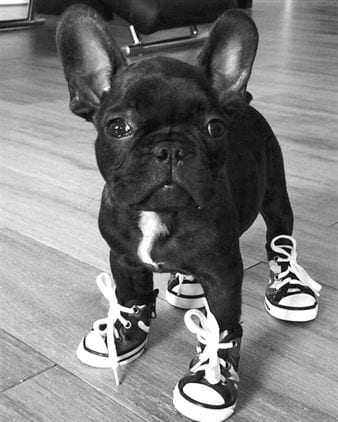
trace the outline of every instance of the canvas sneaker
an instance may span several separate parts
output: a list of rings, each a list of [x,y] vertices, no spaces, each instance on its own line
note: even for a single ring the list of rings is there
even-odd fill
[[[201,284],[192,276],[182,274],[178,273],[172,273],[168,282],[166,294],[166,299],[168,303],[176,307],[183,309],[191,309],[200,308],[204,306],[204,299],[205,297],[203,288]]]
[[[101,368],[113,368],[116,384],[119,384],[118,365],[124,365],[134,360],[142,354],[146,347],[151,320],[156,317],[155,303],[158,290],[153,290],[153,299],[151,303],[140,305],[131,300],[125,306],[119,305],[116,295],[116,288],[112,279],[107,273],[102,273],[97,277],[96,281],[100,290],[109,302],[109,309],[107,318],[102,319],[95,321],[91,330],[88,334],[84,336],[79,345],[76,354],[80,361],[90,366]]]
[[[271,243],[271,248],[276,254],[273,260],[269,261],[270,275],[270,280],[267,287],[265,297],[265,308],[268,313],[275,318],[287,321],[300,322],[309,321],[315,319],[318,313],[318,299],[321,288],[321,285],[312,279],[303,268],[297,262],[296,241],[292,236],[282,235],[274,238]]]
[[[188,310],[185,316],[185,321],[189,330],[196,335],[199,342],[196,357],[191,361],[189,372],[177,384],[173,393],[173,403],[176,409],[184,416],[198,422],[222,422],[233,414],[236,404],[239,379],[238,372],[239,358],[242,329],[240,325],[234,330],[227,330],[220,333],[218,324],[213,314],[207,309],[207,315],[198,310]]]

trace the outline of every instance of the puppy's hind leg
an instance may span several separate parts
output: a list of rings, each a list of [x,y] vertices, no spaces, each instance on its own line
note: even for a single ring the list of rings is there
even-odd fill
[[[270,315],[280,320],[299,322],[309,321],[316,318],[318,311],[318,297],[322,286],[312,279],[306,271],[297,263],[296,240],[291,236],[293,227],[293,215],[288,196],[286,186],[283,161],[279,146],[275,137],[269,139],[268,149],[270,148],[268,156],[268,182],[261,212],[267,225],[267,241],[266,246],[270,270],[270,280],[265,292],[265,308]]]
[[[283,157],[277,140],[274,135],[268,140],[267,151],[267,184],[262,206],[261,213],[267,226],[266,241],[266,249],[269,262],[273,258],[274,254],[271,248],[271,242],[274,237],[281,235],[291,235],[293,230],[293,214],[287,191],[284,168]]]

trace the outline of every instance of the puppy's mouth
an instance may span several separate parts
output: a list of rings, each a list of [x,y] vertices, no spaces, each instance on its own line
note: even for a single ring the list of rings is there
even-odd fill
[[[195,203],[191,195],[182,187],[174,183],[169,184],[165,184],[155,188],[143,199],[141,201],[134,205],[135,208],[144,210],[155,211],[173,211],[190,206]]]

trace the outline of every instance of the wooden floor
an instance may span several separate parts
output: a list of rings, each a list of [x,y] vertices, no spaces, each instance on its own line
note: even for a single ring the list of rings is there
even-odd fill
[[[123,384],[116,388],[111,371],[95,369],[82,365],[75,356],[76,345],[95,319],[105,316],[106,308],[96,288],[95,277],[101,270],[108,270],[108,250],[98,233],[96,220],[103,183],[96,168],[93,145],[94,129],[68,112],[68,95],[54,46],[55,19],[48,19],[45,26],[29,30],[0,33],[0,189],[1,207],[0,224],[1,260],[0,279],[0,421],[113,422],[179,422],[184,420],[172,407],[172,391],[194,353],[195,340],[184,327],[183,312],[172,308],[164,301],[165,277],[157,277],[156,282],[161,288],[161,298],[158,302],[158,318],[153,322],[148,351],[143,357],[123,370]],[[312,323],[300,324],[283,323],[269,317],[262,308],[267,276],[264,251],[264,227],[260,218],[243,237],[241,243],[246,268],[243,295],[243,325],[245,332],[242,350],[240,394],[237,411],[231,420],[254,422],[288,421],[319,422],[338,420],[338,292],[337,288],[338,260],[338,153],[338,4],[336,0],[254,0],[252,13],[260,32],[260,46],[250,86],[255,106],[266,116],[279,138],[284,154],[289,190],[296,217],[295,230],[301,263],[323,286],[318,319]],[[185,49],[167,52],[184,60],[192,60],[197,51]],[[127,41],[127,28],[117,21],[114,26],[119,43]]]

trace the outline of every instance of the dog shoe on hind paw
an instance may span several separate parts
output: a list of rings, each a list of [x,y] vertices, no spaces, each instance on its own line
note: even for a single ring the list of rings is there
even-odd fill
[[[191,309],[200,308],[204,307],[204,301],[205,297],[203,287],[194,277],[178,273],[172,273],[168,282],[166,293],[166,299],[168,303],[176,307],[183,309]]]
[[[90,366],[100,368],[112,368],[114,371],[116,383],[119,383],[117,372],[118,365],[124,365],[134,360],[142,354],[146,347],[151,319],[156,317],[155,307],[155,303],[158,290],[154,290],[153,295],[153,302],[144,305],[134,304],[131,299],[124,307],[118,303],[115,292],[115,287],[112,282],[111,278],[108,274],[102,273],[96,279],[98,286],[103,294],[109,302],[109,309],[107,318],[102,319],[95,321],[91,330],[88,334],[83,337],[77,349],[76,354],[80,361]]]
[[[271,248],[276,254],[273,260],[269,261],[270,273],[270,280],[266,290],[265,299],[265,309],[269,314],[277,319],[294,322],[305,322],[315,319],[318,313],[318,298],[321,289],[321,285],[312,279],[303,268],[297,262],[296,241],[292,236],[282,235],[274,238],[271,243]]]

